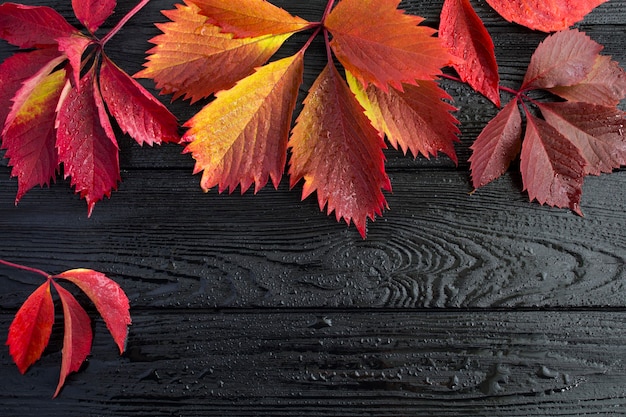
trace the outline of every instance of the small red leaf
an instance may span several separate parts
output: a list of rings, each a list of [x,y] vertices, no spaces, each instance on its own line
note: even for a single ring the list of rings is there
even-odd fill
[[[81,289],[91,300],[104,320],[114,340],[118,346],[121,354],[124,351],[128,332],[128,327],[131,323],[131,318],[129,312],[130,307],[128,299],[124,292],[118,284],[103,274],[99,272],[87,269],[76,269],[66,271],[53,277],[56,279],[64,279],[70,281]]]
[[[24,49],[28,48],[49,46],[58,44],[56,39],[69,36],[73,33],[79,33],[76,29],[67,22],[60,14],[50,7],[40,6],[30,6],[12,3],[4,3],[0,5],[0,38],[7,40],[10,43]]]
[[[573,29],[561,31],[547,37],[537,48],[533,53],[521,90],[540,89],[547,89],[558,86],[570,86],[581,82],[592,71],[596,57],[603,47],[578,30]]]
[[[548,123],[526,112],[527,120],[527,125],[525,137],[522,146],[520,167],[524,188],[528,193],[531,200],[536,200],[541,204],[563,208],[568,207],[577,214],[582,215],[580,207],[583,179],[585,175],[585,160],[577,148],[566,138]]]
[[[82,56],[86,49],[93,41],[81,34],[73,34],[70,36],[58,38],[58,49],[66,54],[70,62],[73,72],[73,79],[75,86],[80,86],[80,75],[82,63]]]
[[[20,372],[24,374],[29,367],[40,358],[48,343],[51,333],[54,320],[54,305],[50,290],[50,281],[49,279],[31,294],[18,311],[9,329],[8,339],[6,344],[9,346],[9,351]]]
[[[92,33],[96,31],[100,26],[113,12],[116,5],[116,0],[72,0],[72,5],[76,16],[81,23]]]
[[[468,0],[445,0],[441,13],[441,18],[439,36],[452,54],[459,58],[458,62],[452,64],[463,81],[468,83],[471,87],[488,98],[499,107],[500,103],[498,66],[496,60],[493,42],[482,21],[476,13]]]
[[[103,54],[100,72],[100,90],[110,112],[124,132],[127,133],[141,145],[145,143],[149,145],[158,144],[165,142],[178,142],[180,138],[178,132],[178,124],[175,116],[159,101]]]
[[[70,89],[62,99],[57,117],[57,140],[56,144],[59,154],[59,161],[64,164],[66,178],[71,176],[71,182],[81,197],[86,199],[88,207],[88,213],[91,214],[95,203],[110,194],[120,180],[118,153],[118,149],[99,91],[95,88],[94,71],[93,67],[80,81],[80,89]]]
[[[522,120],[517,104],[517,100],[511,100],[484,128],[471,147],[473,152],[469,160],[471,169],[473,186],[477,188],[481,187],[501,176],[508,168],[512,160],[519,154],[521,146]]]
[[[64,339],[62,353],[62,361],[59,381],[53,397],[57,396],[65,382],[66,378],[70,373],[78,371],[90,352],[93,335],[92,336],[91,323],[89,317],[85,311],[73,296],[73,295],[59,285],[52,281],[62,303],[64,315]]]

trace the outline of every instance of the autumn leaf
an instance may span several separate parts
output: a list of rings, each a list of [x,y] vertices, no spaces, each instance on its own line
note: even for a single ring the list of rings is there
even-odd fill
[[[566,29],[575,23],[581,20],[597,6],[608,0],[577,0],[573,1],[567,0],[487,0],[487,3],[508,21],[517,23],[525,26],[529,28],[546,32],[551,32]]]
[[[476,13],[468,0],[445,0],[441,13],[439,36],[443,43],[458,60],[452,64],[462,81],[466,82],[474,89],[484,95],[499,107],[500,103],[498,66],[495,55],[493,42],[482,21]]]
[[[23,49],[36,48],[42,48],[48,46],[57,46],[57,38],[67,37],[79,32],[63,18],[60,14],[50,7],[42,6],[30,6],[12,3],[4,3],[0,5],[0,37],[10,43]]]
[[[381,136],[370,124],[361,107],[332,63],[328,63],[311,88],[304,102],[304,109],[298,118],[289,143],[292,152],[289,171],[291,188],[304,178],[302,199],[316,191],[320,210],[326,207],[329,215],[334,211],[338,221],[343,218],[349,225],[352,220],[360,234],[365,238],[367,217],[373,220],[376,215],[382,215],[382,210],[388,206],[381,190],[391,191],[391,185],[384,168],[383,141]]]
[[[72,0],[72,6],[75,14],[78,19],[88,30],[92,34],[101,26],[108,17],[112,15],[116,6],[116,0]]]

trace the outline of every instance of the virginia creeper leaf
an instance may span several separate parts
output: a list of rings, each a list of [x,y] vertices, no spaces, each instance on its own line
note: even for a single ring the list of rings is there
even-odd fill
[[[365,238],[367,218],[374,220],[375,215],[380,215],[387,204],[381,189],[391,191],[391,185],[384,168],[383,142],[382,138],[369,122],[361,107],[333,64],[329,62],[312,86],[304,102],[304,107],[298,118],[289,142],[292,152],[289,171],[291,188],[303,178],[304,182],[302,197],[304,199],[316,190],[321,211],[326,207],[329,214],[334,211],[338,222],[342,217],[349,225],[352,220],[360,234]]]
[[[72,6],[75,14],[79,21],[93,34],[100,26],[113,12],[116,5],[116,0],[72,0]]]
[[[40,80],[28,93],[28,97],[19,100],[20,106],[13,109],[13,116],[10,124],[6,125],[2,134],[3,138],[2,147],[7,150],[5,157],[9,159],[9,164],[13,167],[11,175],[18,178],[18,191],[16,197],[16,204],[26,192],[36,185],[48,185],[50,181],[56,174],[58,164],[57,153],[55,148],[56,136],[54,125],[56,114],[56,105],[60,97],[65,81],[66,74],[64,70],[58,70]]]
[[[557,86],[570,86],[581,82],[592,71],[596,57],[603,47],[578,30],[573,29],[561,31],[547,37],[537,48],[533,54],[522,85],[522,90],[537,89],[547,89]]]
[[[145,143],[149,145],[179,141],[178,124],[175,116],[158,100],[117,66],[107,57],[103,54],[100,72],[100,91],[110,113],[116,120],[121,129],[132,137],[141,145]]]
[[[264,187],[270,177],[277,188],[285,168],[287,145],[292,117],[303,75],[303,51],[291,57],[284,58],[261,67],[253,74],[242,80],[231,89],[217,93],[215,100],[208,105],[185,124],[191,129],[184,135],[183,140],[192,142],[186,147],[185,152],[191,152],[196,162],[195,173],[204,170],[201,182],[202,187],[205,191],[218,184],[220,193],[228,187],[232,193],[239,183],[243,194],[254,181],[255,192]]]
[[[536,200],[540,203],[563,208],[568,207],[576,213],[582,215],[580,207],[583,179],[585,175],[585,160],[577,148],[566,138],[547,122],[536,117],[526,112],[527,119],[526,132],[521,151],[520,166],[524,188],[528,193],[531,200]]]
[[[624,135],[625,114],[618,109],[585,103],[567,102],[560,103],[538,103],[538,106],[547,122],[555,128],[578,148],[587,163],[585,173],[593,175],[610,172],[614,169],[626,164],[626,139]]]
[[[389,85],[399,90],[403,88],[402,83],[416,84],[416,80],[431,80],[441,73],[441,68],[454,61],[439,39],[432,36],[436,30],[423,26],[416,26],[424,20],[420,17],[406,14],[396,8],[401,0],[341,0],[325,20],[325,26],[332,34],[333,38],[330,44],[340,63],[366,87],[371,82],[384,91],[388,90]]]
[[[207,17],[199,14],[199,8],[189,1],[186,6],[176,4],[176,10],[162,11],[172,22],[156,25],[163,33],[150,40],[157,45],[148,51],[149,57],[144,69],[134,77],[152,78],[163,94],[173,94],[174,99],[182,96],[194,102],[221,90],[231,88],[236,82],[252,73],[254,69],[267,61],[291,34],[275,35],[267,35],[255,38],[234,39],[232,34],[222,33],[218,27],[207,23]]]
[[[81,34],[73,34],[69,36],[57,38],[59,51],[64,52],[69,60],[72,71],[74,86],[80,86],[80,78],[82,66],[82,56],[89,45],[93,43],[93,40]]]
[[[445,0],[441,13],[441,18],[439,36],[452,55],[460,59],[452,64],[462,80],[467,83],[473,88],[488,98],[499,107],[500,103],[498,66],[496,60],[493,41],[480,18],[476,13],[468,0]]]
[[[581,20],[597,6],[608,0],[490,0],[486,1],[492,7],[503,17],[508,21],[517,23],[532,29],[547,32],[562,30]]]
[[[607,56],[598,55],[591,70],[583,80],[571,86],[557,86],[547,89],[551,92],[569,101],[592,103],[604,106],[611,107],[617,106],[626,96],[626,74],[617,62],[611,60],[611,57]]]
[[[50,290],[50,281],[46,279],[46,282],[40,286],[31,294],[18,311],[9,329],[8,339],[6,344],[9,346],[9,351],[20,372],[24,374],[29,367],[40,358],[48,343],[51,333],[54,320],[54,305]]]
[[[102,273],[93,270],[85,269],[76,269],[66,271],[53,277],[70,281],[81,289],[91,300],[104,320],[109,330],[121,353],[125,350],[128,327],[131,323],[131,318],[129,312],[130,307],[128,299],[124,292],[118,284]]]
[[[484,128],[471,147],[473,152],[469,160],[470,164],[473,187],[478,188],[483,186],[504,174],[513,160],[520,153],[522,130],[522,119],[517,104],[517,100],[511,100]]]
[[[118,155],[118,147],[108,119],[105,113],[101,95],[95,85],[94,67],[83,76],[80,82],[80,89],[71,89],[66,85],[67,92],[60,103],[57,118],[57,140],[56,144],[60,161],[64,164],[66,178],[71,176],[71,183],[82,198],[86,198],[89,216],[96,202],[109,195],[120,179]]]
[[[206,16],[209,22],[220,27],[223,32],[232,33],[236,38],[254,37],[292,33],[305,29],[310,25],[308,21],[292,15],[285,10],[274,5],[264,0],[192,0],[200,9],[199,13]]]
[[[10,43],[24,49],[38,47],[53,46],[57,44],[56,39],[69,36],[73,33],[79,33],[76,29],[67,22],[60,14],[50,7],[42,6],[30,6],[12,3],[4,3],[0,5],[0,38],[7,40]]]
[[[53,281],[52,282],[59,296],[63,307],[64,317],[64,339],[62,353],[62,361],[59,381],[53,397],[58,395],[67,377],[70,373],[78,371],[90,352],[93,335],[92,336],[91,323],[89,317],[85,311],[76,300],[73,295]]]
[[[385,135],[394,148],[400,147],[405,154],[409,149],[416,158],[420,153],[428,158],[441,152],[446,153],[456,164],[457,158],[453,143],[458,141],[457,135],[459,131],[456,118],[449,113],[456,109],[442,100],[451,98],[446,92],[439,87],[435,81],[419,81],[417,86],[405,85],[403,93],[392,88],[386,93],[372,84],[365,89],[351,73],[347,72],[347,78],[350,88],[365,111],[373,126],[378,130],[381,135]]]

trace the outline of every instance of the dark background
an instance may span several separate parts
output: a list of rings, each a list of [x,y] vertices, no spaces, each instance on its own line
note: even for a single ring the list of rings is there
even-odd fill
[[[92,355],[79,373],[70,376],[59,398],[50,400],[58,379],[63,333],[59,314],[48,351],[24,376],[19,374],[5,346],[0,349],[0,416],[541,416],[626,415],[626,237],[626,171],[586,179],[581,207],[586,217],[529,202],[515,170],[472,195],[468,170],[469,145],[498,109],[465,86],[446,81],[442,83],[455,100],[462,129],[458,168],[448,159],[414,159],[392,150],[386,151],[393,192],[386,195],[391,209],[369,227],[367,241],[354,229],[320,212],[315,197],[300,202],[301,186],[289,191],[286,177],[277,191],[268,186],[256,195],[202,193],[198,176],[192,176],[193,160],[176,145],[142,148],[119,134],[123,181],[111,199],[99,203],[88,220],[86,205],[61,178],[49,188],[31,190],[15,209],[17,185],[4,161],[0,167],[0,258],[57,273],[77,266],[100,270],[118,282],[130,297],[132,319],[127,352],[120,357],[101,319],[91,306],[95,335]],[[533,50],[546,35],[504,21],[483,1],[471,0],[494,39],[503,85],[514,88],[520,85]],[[141,69],[150,38],[159,33],[152,23],[165,21],[159,10],[173,8],[173,1],[153,0],[107,46],[107,54],[131,75]],[[613,0],[595,9],[578,27],[604,46],[604,53],[625,65],[626,0]],[[5,338],[16,310],[41,281],[39,276],[2,267],[0,271],[0,335]],[[443,0],[402,2],[401,7],[427,18],[425,23],[436,28]],[[326,1],[272,1],[305,18],[318,21]],[[322,45],[315,45],[307,55],[304,92],[324,63]],[[183,122],[199,109],[161,97]],[[28,1],[32,4],[51,5],[74,24],[70,1]],[[115,15],[104,25],[103,34],[136,3],[120,1]],[[298,48],[307,39],[305,33],[290,40],[291,48]],[[2,42],[0,60],[16,49]]]

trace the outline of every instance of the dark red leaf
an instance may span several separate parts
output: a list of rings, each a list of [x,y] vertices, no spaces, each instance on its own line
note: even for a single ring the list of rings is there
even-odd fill
[[[46,282],[39,287],[31,294],[18,311],[9,329],[8,339],[6,344],[9,346],[9,351],[20,372],[24,374],[29,367],[40,358],[48,343],[51,333],[54,320],[54,305],[50,290],[50,280],[46,280]]]
[[[80,86],[80,74],[82,67],[82,56],[88,46],[93,43],[92,39],[86,37],[81,34],[73,34],[67,37],[62,37],[58,39],[58,49],[66,54],[70,62],[73,72],[73,81],[75,86]]]
[[[7,40],[10,43],[24,49],[28,48],[49,46],[58,44],[56,39],[69,36],[73,33],[79,32],[65,20],[60,14],[50,7],[40,6],[30,6],[12,3],[4,3],[0,5],[0,38]]]
[[[113,12],[116,5],[116,0],[72,0],[72,5],[76,16],[83,25],[92,33],[96,31],[100,26]]]

